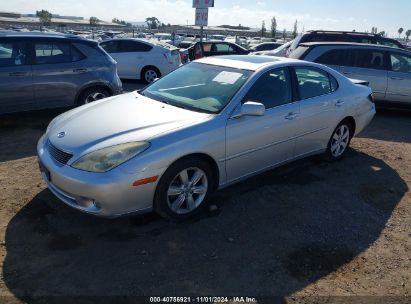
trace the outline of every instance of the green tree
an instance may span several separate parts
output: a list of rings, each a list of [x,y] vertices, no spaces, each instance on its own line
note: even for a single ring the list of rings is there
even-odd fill
[[[298,28],[298,20],[295,20],[293,31],[292,35],[294,39],[295,37],[296,39]]]
[[[149,28],[152,29],[157,29],[161,23],[160,22],[158,18],[154,17],[147,17],[145,22],[146,22]]]
[[[38,11],[36,11],[36,16],[40,18],[39,19],[43,26],[44,25],[50,25],[52,17],[52,15],[49,11],[42,9],[44,10]]]
[[[90,17],[89,20],[90,25],[95,26],[99,23],[100,20],[96,17]]]
[[[271,34],[272,38],[275,38],[276,36],[277,28],[277,24],[276,19],[274,16],[271,20]]]
[[[407,42],[408,40],[411,35],[411,29],[409,29],[405,32],[406,38]]]
[[[285,41],[286,37],[286,29],[284,29],[282,35],[282,37]]]
[[[401,37],[402,31],[403,33],[404,29],[402,27],[398,29],[399,37]]]
[[[265,21],[262,21],[261,36],[264,37],[265,35],[266,29],[265,25]]]

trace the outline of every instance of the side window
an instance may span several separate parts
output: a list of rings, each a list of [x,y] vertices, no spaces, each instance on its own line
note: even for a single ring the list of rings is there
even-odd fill
[[[332,84],[329,77],[329,74],[326,72],[316,68],[306,67],[296,67],[295,70],[297,78],[300,94],[301,100],[310,98],[327,94],[333,91],[332,85],[339,85],[335,83]]]
[[[347,51],[345,50],[332,50],[325,53],[316,59],[314,62],[327,65],[332,65],[345,66],[347,63]]]
[[[265,105],[266,109],[285,104],[292,102],[292,94],[290,77],[288,69],[275,69],[264,74],[257,80],[248,92],[242,102],[252,101],[261,103]]]
[[[118,47],[118,41],[117,41],[111,40],[113,41],[108,41],[100,44],[101,47],[108,53],[117,53],[119,52]]]
[[[392,71],[396,72],[411,73],[411,56],[403,54],[397,53],[391,53],[390,55],[391,63],[391,67]]]
[[[0,41],[0,67],[8,67],[25,65],[26,63],[26,51],[25,44],[21,42],[13,41],[15,42],[6,42]]]
[[[71,46],[69,43],[52,42],[48,43],[34,43],[35,52],[36,64],[50,64],[63,63],[72,62],[71,51]]]
[[[152,48],[151,46],[137,41],[132,41],[122,40],[124,41],[119,41],[119,52],[147,52],[151,50]]]
[[[360,68],[379,69],[385,69],[386,66],[384,53],[380,51],[374,50],[368,49],[370,50],[364,49],[358,49],[356,52],[356,57],[355,66]]]
[[[328,74],[330,83],[331,91],[332,92],[336,91],[337,90],[339,86],[338,82],[332,75]]]
[[[212,51],[219,52],[225,52],[227,53],[232,52],[234,51],[232,47],[230,45],[222,43],[218,43],[214,44],[214,50]]]

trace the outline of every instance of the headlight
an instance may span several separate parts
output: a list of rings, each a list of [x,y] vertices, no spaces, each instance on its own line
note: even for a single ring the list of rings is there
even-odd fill
[[[85,155],[78,160],[73,163],[72,166],[74,168],[86,171],[99,173],[106,172],[114,168],[127,161],[146,150],[150,146],[150,142],[130,142],[132,143],[127,143],[109,147],[98,150]]]

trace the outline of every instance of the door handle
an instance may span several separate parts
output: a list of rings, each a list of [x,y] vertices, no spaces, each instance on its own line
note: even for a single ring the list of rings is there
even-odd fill
[[[13,72],[9,73],[9,76],[12,77],[22,77],[27,76],[28,73],[26,72]]]
[[[391,77],[392,80],[405,80],[403,78],[397,77]]]
[[[345,103],[346,102],[342,100],[338,100],[335,104],[336,107],[340,107],[344,105]]]
[[[299,115],[296,113],[290,112],[286,117],[285,115],[285,119],[290,120],[296,119],[295,118]]]
[[[78,73],[83,73],[87,72],[87,69],[83,68],[79,68],[77,69],[73,69],[73,72]]]

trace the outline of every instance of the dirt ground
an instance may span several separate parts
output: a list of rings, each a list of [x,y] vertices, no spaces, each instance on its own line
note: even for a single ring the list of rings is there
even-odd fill
[[[281,303],[305,303],[324,295],[326,303],[346,299],[349,304],[355,299],[377,300],[381,303],[405,303],[410,300],[411,282],[411,113],[381,111],[366,131],[352,141],[352,147],[344,159],[335,163],[327,163],[316,157],[303,160],[258,176],[219,192],[212,199],[212,208],[194,220],[181,224],[170,223],[153,214],[111,220],[95,218],[71,209],[60,202],[46,189],[39,172],[36,157],[36,142],[44,131],[48,122],[58,113],[55,111],[4,116],[0,118],[0,261],[2,268],[0,284],[0,302],[61,303],[65,297],[41,298],[45,296],[168,296],[199,295],[224,296],[277,296],[284,297]],[[359,298],[333,298],[334,296],[364,296]]]

